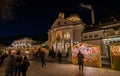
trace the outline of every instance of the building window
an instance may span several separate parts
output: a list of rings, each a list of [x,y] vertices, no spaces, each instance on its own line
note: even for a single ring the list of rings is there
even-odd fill
[[[66,22],[63,23],[66,24]]]
[[[85,39],[89,38],[87,37],[89,36],[84,36]]]
[[[58,25],[60,25],[60,22],[58,22]]]
[[[59,41],[61,41],[61,37],[60,34],[57,34],[56,40]]]
[[[114,30],[119,30],[120,28],[120,27],[115,27]]]
[[[91,35],[89,35],[90,40],[92,38],[94,37]]]
[[[70,33],[68,31],[65,35],[64,33],[64,38],[66,39],[70,39]]]
[[[98,34],[96,34],[95,33],[94,38],[98,38]]]

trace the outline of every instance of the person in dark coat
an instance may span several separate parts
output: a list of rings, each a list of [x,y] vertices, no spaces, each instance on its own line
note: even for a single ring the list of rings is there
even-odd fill
[[[18,76],[16,75],[20,76],[21,68],[22,57],[20,52],[19,50],[16,54],[16,63],[15,72],[15,76]]]
[[[55,52],[52,48],[49,52],[48,57],[51,56],[51,58],[55,58],[56,53]]]
[[[79,51],[78,55],[77,53],[78,60],[79,70],[82,70],[82,73],[84,68],[83,66],[84,62],[83,58],[84,60],[84,55]]]
[[[16,60],[13,54],[13,53],[10,52],[6,58],[5,59],[3,64],[5,67],[5,76],[13,76],[13,74],[15,70]]]
[[[59,63],[63,62],[62,61],[62,54],[59,50],[57,55]]]
[[[68,51],[67,50],[66,55],[67,59],[69,55]]]
[[[21,64],[21,68],[22,76],[26,76],[26,71],[27,73],[28,68],[30,65],[30,63],[27,57],[28,56],[25,56],[22,61]]]
[[[0,57],[0,67],[3,63],[4,59],[8,56],[7,53],[3,52],[1,56]]]
[[[43,50],[39,49],[39,55],[41,62],[41,66],[43,69],[45,65],[46,68],[46,66],[45,60],[46,54]]]

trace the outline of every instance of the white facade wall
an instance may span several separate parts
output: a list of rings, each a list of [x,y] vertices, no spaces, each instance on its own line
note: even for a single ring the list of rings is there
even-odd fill
[[[78,26],[77,24],[74,28],[74,42],[77,43],[81,42],[82,38],[81,34],[84,29],[84,25],[80,24]]]
[[[99,39],[104,38],[104,36],[103,31],[105,30],[99,30],[90,32],[82,33],[82,39],[83,41],[86,40]],[[94,36],[97,35],[99,36]],[[90,37],[91,36],[93,37]]]
[[[50,29],[48,31],[48,40],[50,48],[50,50],[53,46],[54,51],[57,53],[58,50],[60,50],[64,56],[65,53],[65,56],[68,51],[69,53],[69,55],[68,60],[71,61],[71,51],[68,49],[71,47],[75,44],[79,43],[80,41],[81,43],[81,32],[83,31],[84,27],[84,22],[83,24],[80,18],[80,21],[77,21],[73,22],[75,21],[70,21],[66,19],[61,18],[57,18]],[[60,41],[57,40],[58,32],[60,35]],[[68,34],[70,37],[70,39],[65,38]]]
[[[101,46],[102,44],[102,39],[98,39],[100,40],[96,40],[84,41],[81,42],[85,43],[92,44]]]

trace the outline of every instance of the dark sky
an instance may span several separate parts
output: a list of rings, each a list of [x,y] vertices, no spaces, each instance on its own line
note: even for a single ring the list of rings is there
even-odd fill
[[[8,21],[4,22],[0,22],[0,36],[6,36],[23,35],[34,35],[43,34],[47,33],[48,29],[50,29],[51,26],[58,16],[59,12],[64,12],[65,14],[65,16],[67,16],[74,13],[78,14],[83,20],[86,24],[90,24],[90,10],[85,9],[80,7],[80,4],[81,2],[85,4],[90,4],[92,5],[95,12],[95,17],[96,21],[105,17],[120,14],[120,8],[119,1],[117,0],[24,0],[24,2],[21,6],[14,8],[15,15],[15,19],[13,20]]]

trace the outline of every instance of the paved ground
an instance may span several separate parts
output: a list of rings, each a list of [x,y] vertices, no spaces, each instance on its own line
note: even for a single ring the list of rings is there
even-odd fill
[[[27,73],[27,76],[120,76],[120,71],[114,70],[107,68],[101,68],[91,67],[85,66],[84,71],[84,72],[82,75],[81,73],[78,69],[78,66],[77,65],[69,64],[64,63],[60,64],[56,62],[47,62],[46,65],[47,63],[47,68],[41,69],[40,62],[38,61],[31,61],[31,64]],[[4,76],[4,73],[2,72],[1,71],[0,76]]]

